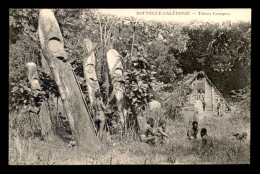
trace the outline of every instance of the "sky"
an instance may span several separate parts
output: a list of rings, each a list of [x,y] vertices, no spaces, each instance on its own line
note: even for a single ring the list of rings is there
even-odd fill
[[[135,17],[138,19],[146,20],[151,21],[149,20],[158,21],[162,21],[169,22],[167,21],[177,22],[181,22],[187,23],[193,20],[212,22],[221,22],[229,20],[229,21],[234,22],[240,21],[249,22],[251,21],[251,9],[249,8],[237,9],[235,8],[231,9],[227,9],[221,8],[223,9],[98,9],[101,13],[117,15],[117,16],[126,17],[131,17],[129,16]]]

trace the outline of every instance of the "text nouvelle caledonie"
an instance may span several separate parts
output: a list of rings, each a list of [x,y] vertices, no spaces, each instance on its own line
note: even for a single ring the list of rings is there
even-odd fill
[[[170,11],[166,11],[162,12],[158,11],[150,12],[137,11],[136,14],[137,15],[197,15],[195,14],[200,15],[222,15],[222,16],[226,15],[230,15],[230,13],[224,13],[210,12],[204,13],[206,12],[196,12],[198,13],[192,12],[193,13],[189,12],[184,12]]]

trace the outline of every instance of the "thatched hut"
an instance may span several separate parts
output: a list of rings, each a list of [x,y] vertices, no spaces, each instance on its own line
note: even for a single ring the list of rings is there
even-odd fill
[[[199,71],[201,72],[195,72],[185,77],[184,83],[190,87],[192,92],[188,95],[188,100],[185,105],[184,109],[187,110],[195,110],[195,109],[194,105],[196,101],[198,96],[198,93],[201,89],[204,94],[204,97],[206,105],[205,111],[213,112],[217,112],[217,104],[220,100],[221,98],[224,102],[224,109],[225,111],[229,111],[230,109],[230,107],[228,103],[222,95],[210,80],[205,74],[203,71]]]

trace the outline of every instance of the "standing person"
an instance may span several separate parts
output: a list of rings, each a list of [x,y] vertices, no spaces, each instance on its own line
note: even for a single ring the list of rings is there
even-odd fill
[[[107,106],[105,106],[103,102],[101,97],[101,93],[98,91],[96,92],[95,93],[96,101],[94,102],[95,118],[95,122],[97,125],[97,133],[99,138],[102,139],[102,133],[104,128],[105,122],[105,118],[106,120],[104,112],[107,108]]]
[[[206,128],[202,128],[200,133],[202,138],[202,142],[201,153],[202,156],[204,153],[211,153],[213,148],[213,142],[211,137],[207,135],[207,130]]]
[[[223,112],[224,108],[224,104],[223,99],[220,99],[220,100],[217,105],[218,114],[216,115],[221,116],[225,115],[224,114]]]
[[[203,111],[207,110],[206,109],[206,104],[203,90],[201,89],[200,89],[197,96],[197,100],[200,100],[202,104],[203,108]]]

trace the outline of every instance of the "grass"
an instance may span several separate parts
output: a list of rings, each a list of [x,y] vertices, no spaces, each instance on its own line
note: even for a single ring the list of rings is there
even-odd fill
[[[129,134],[128,138],[124,137],[119,138],[114,136],[111,137],[111,143],[104,143],[100,151],[90,150],[80,146],[72,147],[68,147],[68,144],[57,137],[54,141],[50,142],[44,141],[34,138],[23,139],[15,130],[11,130],[9,136],[9,164],[12,165],[98,165],[102,164],[109,165],[132,164],[188,164],[250,164],[250,124],[242,121],[232,121],[231,116],[220,117],[208,116],[199,122],[199,128],[206,127],[208,130],[208,135],[213,137],[214,143],[213,151],[211,155],[206,154],[201,156],[199,153],[199,148],[201,144],[201,140],[200,135],[195,146],[187,140],[186,134],[187,128],[183,125],[187,125],[188,119],[192,116],[187,113],[182,121],[178,120],[174,121],[168,120],[167,125],[167,131],[170,136],[170,143],[161,145],[152,146],[140,142],[136,136],[135,139],[133,135]],[[248,138],[245,142],[241,142],[235,139],[235,137],[231,136],[231,132],[236,132],[240,133],[245,130],[248,134]]]

